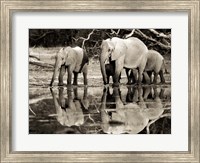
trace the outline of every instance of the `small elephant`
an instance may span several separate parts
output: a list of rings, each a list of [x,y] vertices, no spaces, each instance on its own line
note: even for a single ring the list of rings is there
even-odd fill
[[[87,55],[84,52],[82,48],[78,47],[78,46],[73,48],[69,46],[68,47],[62,48],[59,50],[56,56],[54,71],[50,85],[51,87],[59,71],[59,85],[63,85],[63,77],[67,69],[68,74],[67,83],[69,85],[71,85],[72,76],[72,72],[74,75],[74,79],[73,84],[76,85],[77,85],[78,72],[79,73],[83,72],[84,81],[84,85],[87,85],[87,76],[89,60]]]
[[[107,81],[109,85],[110,78],[111,76],[114,82],[115,68],[115,61],[111,61],[110,63],[105,65],[106,73],[107,77]],[[120,83],[121,75],[121,73],[118,80],[119,80],[119,84]],[[104,84],[106,84],[105,81]]]
[[[143,75],[142,83],[150,84],[152,83],[156,84],[157,82],[157,78],[159,74],[160,76],[161,83],[165,83],[164,72],[167,72],[165,65],[165,62],[163,56],[161,54],[154,50],[149,50],[147,54],[147,60],[146,65],[144,70]],[[127,79],[128,77],[128,83],[126,84],[133,84],[137,81],[136,79],[138,78],[138,74],[137,70],[129,72],[130,70],[131,69],[126,69]],[[152,75],[154,72],[154,79],[152,82]]]
[[[80,126],[84,124],[84,118],[83,109],[88,109],[89,105],[88,99],[87,96],[87,87],[84,88],[84,92],[83,99],[78,99],[78,93],[77,87],[73,88],[73,91],[71,89],[67,89],[67,100],[64,96],[64,88],[62,87],[60,88],[59,89],[59,97],[57,101],[56,93],[52,90],[54,89],[50,88],[51,93],[53,97],[54,105],[56,110],[57,116],[57,120],[61,125],[70,127],[73,126]],[[74,96],[73,98],[73,93],[74,91]]]
[[[147,84],[152,83],[151,77],[152,79],[152,73],[154,73],[154,78],[153,83],[156,84],[157,82],[158,75],[160,75],[160,77],[161,83],[165,83],[164,72],[167,72],[165,65],[165,62],[163,56],[158,52],[154,50],[149,50],[147,55],[148,57],[147,56],[147,61],[143,75],[146,82]],[[148,78],[149,76],[149,80]]]

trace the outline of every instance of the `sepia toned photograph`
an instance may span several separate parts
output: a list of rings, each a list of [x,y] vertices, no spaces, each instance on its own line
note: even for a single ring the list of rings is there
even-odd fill
[[[171,134],[171,33],[171,29],[29,29],[29,134]]]
[[[15,1],[1,0],[1,18],[1,48],[0,70],[1,100],[0,104],[1,120],[1,162],[115,162],[199,162],[199,117],[200,100],[199,89],[200,78],[199,47],[200,38],[199,31],[199,0],[183,1],[170,0],[156,1],[149,1],[128,0],[118,1],[114,0],[74,1],[65,0],[51,1],[42,0],[38,1],[28,0],[19,0]]]

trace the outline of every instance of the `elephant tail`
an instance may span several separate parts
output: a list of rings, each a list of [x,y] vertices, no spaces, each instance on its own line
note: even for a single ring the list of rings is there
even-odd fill
[[[169,72],[167,68],[166,69],[166,64],[164,58],[163,61],[163,71],[164,73],[169,74]]]

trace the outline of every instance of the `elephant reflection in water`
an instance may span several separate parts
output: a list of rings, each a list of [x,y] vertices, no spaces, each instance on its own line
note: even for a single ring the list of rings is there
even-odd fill
[[[144,93],[144,97],[146,98],[150,92],[151,88],[149,87],[148,89],[144,89],[144,91],[142,87],[135,88],[128,87],[127,99],[130,99],[128,100],[125,105],[122,101],[119,93],[120,91],[118,87],[114,87],[113,90],[113,96],[115,100],[116,106],[115,111],[110,112],[108,108],[106,106],[106,100],[107,92],[108,88],[104,88],[102,99],[102,103],[100,107],[100,110],[102,123],[101,127],[105,133],[114,134],[129,133],[134,134],[138,133],[144,129],[147,125],[150,119],[151,120],[157,118],[161,115],[163,114],[164,110],[162,103],[156,91],[154,91],[154,101],[150,103],[146,103],[144,100],[143,95],[143,91]]]
[[[84,92],[83,99],[78,99],[77,87],[76,87],[72,89],[67,89],[67,94],[68,98],[66,100],[64,97],[64,89],[65,88],[61,87],[59,89],[59,96],[58,101],[55,94],[53,90],[51,89],[50,88],[53,98],[53,99],[57,114],[57,119],[58,121],[61,125],[70,127],[73,126],[79,126],[83,124],[84,122],[84,117],[82,108],[83,108],[87,109],[89,104],[87,98],[87,87],[84,87]],[[74,99],[73,96],[73,91],[74,93]]]
[[[138,87],[140,88],[134,87],[128,87],[127,97],[126,98],[126,102],[134,102],[138,104],[143,110],[143,115],[145,115],[145,117],[149,118],[149,120],[155,119],[159,117],[164,112],[164,108],[161,99],[163,98],[164,92],[164,88],[160,88],[160,92],[159,89],[159,87],[153,86],[155,87],[149,86],[145,87]]]

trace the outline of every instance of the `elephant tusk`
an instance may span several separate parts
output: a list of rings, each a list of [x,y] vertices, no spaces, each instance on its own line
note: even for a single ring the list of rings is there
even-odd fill
[[[109,60],[107,58],[104,63],[107,64],[109,64]]]

